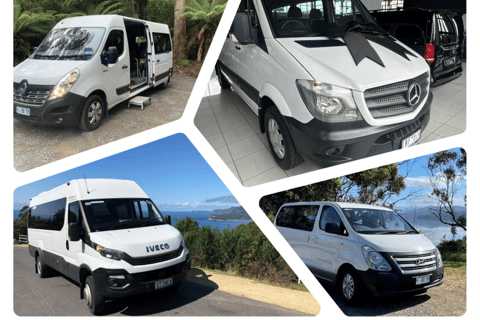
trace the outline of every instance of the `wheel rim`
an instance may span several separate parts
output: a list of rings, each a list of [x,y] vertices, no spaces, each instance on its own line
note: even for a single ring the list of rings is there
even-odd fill
[[[91,292],[90,288],[88,284],[86,284],[84,290],[84,297],[86,301],[88,307],[91,307],[92,301]]]
[[[37,271],[40,276],[41,274],[41,262],[39,258],[37,258]]]
[[[354,281],[353,276],[347,273],[344,277],[343,279],[342,286],[342,291],[345,298],[349,300],[353,297],[354,293],[354,289],[355,289],[354,285]]]
[[[276,155],[281,159],[283,159],[285,155],[285,147],[282,133],[277,122],[273,119],[269,119],[268,125],[269,137],[272,147]]]
[[[99,101],[94,101],[90,106],[88,110],[88,120],[91,125],[96,125],[100,120],[102,116],[102,107]]]

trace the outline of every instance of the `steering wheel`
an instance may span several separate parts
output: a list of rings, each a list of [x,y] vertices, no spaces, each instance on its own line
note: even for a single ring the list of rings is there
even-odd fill
[[[300,22],[296,20],[289,20],[287,21],[283,24],[281,28],[282,30],[285,29],[286,26],[291,23],[295,23],[300,25],[302,29],[306,30],[305,24],[304,26],[301,22]]]

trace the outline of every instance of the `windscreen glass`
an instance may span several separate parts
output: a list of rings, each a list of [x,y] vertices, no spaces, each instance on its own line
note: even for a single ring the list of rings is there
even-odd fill
[[[104,28],[84,28],[77,27],[71,28],[53,29],[47,37],[38,48],[32,58],[35,59],[58,60],[88,60],[95,54],[102,40],[104,33]]]
[[[164,218],[150,199],[108,199],[102,200],[81,201],[87,218],[91,232],[124,229],[139,228],[149,226],[153,226],[165,224]]]
[[[358,233],[375,234],[396,234],[417,233],[402,217],[393,211],[387,210],[368,209],[362,208],[342,208],[344,214],[352,228]]]
[[[329,32],[332,26],[342,27],[347,26],[354,21],[364,25],[377,25],[369,13],[358,0],[343,1],[339,0],[306,1],[272,0],[264,0],[267,13],[276,37],[304,37],[327,36],[332,36]]]

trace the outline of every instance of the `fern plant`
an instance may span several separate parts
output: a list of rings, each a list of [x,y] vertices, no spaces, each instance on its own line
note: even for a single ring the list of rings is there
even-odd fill
[[[188,42],[186,50],[188,53],[191,47],[198,44],[197,61],[200,62],[203,56],[203,51],[207,52],[209,46],[215,32],[217,26],[226,6],[227,0],[186,0],[186,4],[184,7],[186,12],[180,15],[181,18],[187,18],[193,21],[198,21],[201,27],[192,39]]]

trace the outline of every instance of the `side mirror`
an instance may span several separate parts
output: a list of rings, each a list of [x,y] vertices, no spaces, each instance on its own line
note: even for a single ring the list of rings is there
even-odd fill
[[[103,52],[102,55],[102,64],[108,65],[109,64],[115,64],[119,56],[118,50],[116,47],[112,46],[108,48],[108,50]]]
[[[171,221],[171,216],[170,215],[166,215],[165,218],[166,223],[170,225],[172,224]]]
[[[339,235],[343,235],[343,228],[341,224],[339,227],[339,225],[332,223],[327,223],[325,226],[325,232]]]
[[[236,14],[233,24],[233,33],[238,42],[243,45],[248,44],[254,43],[254,40],[252,36],[252,32],[250,16],[245,12],[241,12]]]
[[[68,228],[69,240],[73,242],[75,241],[79,241],[80,239],[80,232],[78,224],[75,222],[71,223],[69,223]]]

